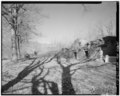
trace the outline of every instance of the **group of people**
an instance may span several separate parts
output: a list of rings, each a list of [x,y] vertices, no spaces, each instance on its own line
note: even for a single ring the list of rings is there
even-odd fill
[[[38,55],[38,54],[35,50],[33,54],[30,54],[26,53],[24,57],[25,59],[29,59],[33,57]]]
[[[62,48],[61,53],[61,55],[60,56],[67,59],[73,58],[78,59],[78,55],[80,51],[82,51],[83,51],[87,59],[88,57],[89,59],[89,52],[88,43],[87,46],[83,48],[80,48],[76,50],[72,50],[67,48]],[[82,53],[82,52],[81,52],[81,53]]]

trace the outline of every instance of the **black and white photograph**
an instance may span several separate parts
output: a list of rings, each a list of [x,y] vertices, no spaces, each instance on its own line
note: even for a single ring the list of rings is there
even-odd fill
[[[90,1],[82,2],[66,1],[67,2],[48,1],[50,2],[44,1],[45,2],[39,1],[26,2],[22,1],[2,1],[1,4],[1,94],[4,95],[119,95],[118,89],[119,89],[119,51],[119,41],[117,25],[119,21],[118,13],[119,3],[118,1]]]

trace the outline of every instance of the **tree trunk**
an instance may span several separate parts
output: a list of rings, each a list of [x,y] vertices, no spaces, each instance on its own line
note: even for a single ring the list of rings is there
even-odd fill
[[[12,33],[12,52],[13,50],[12,57],[13,55],[12,60],[16,60],[20,59],[20,48],[19,43],[20,45],[19,41],[19,37],[18,32],[19,32],[18,27],[18,16],[17,5],[16,3],[16,8],[13,9],[12,17],[13,15],[14,17],[12,19],[12,24],[13,22],[12,26],[12,30],[13,28]]]
[[[12,48],[11,47],[12,51],[11,49],[12,53],[12,59],[13,61],[17,60],[17,49],[16,42],[15,31],[14,30],[10,30],[12,31],[11,34],[12,32],[11,36],[12,34],[11,38]]]
[[[12,60],[15,61],[21,58],[20,49],[20,38],[21,37],[17,36],[16,32],[18,32],[16,30],[12,30],[11,34],[12,33],[11,39],[12,43]]]
[[[75,93],[71,80],[70,67],[62,67],[63,71],[62,76],[62,94],[65,95],[74,95]]]
[[[20,48],[20,37],[18,36],[16,36],[17,40],[17,49],[18,59],[22,58],[21,57]]]

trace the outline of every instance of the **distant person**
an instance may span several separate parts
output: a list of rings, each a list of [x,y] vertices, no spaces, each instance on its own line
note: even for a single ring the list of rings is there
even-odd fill
[[[85,55],[88,59],[89,58],[89,54],[88,49],[89,43],[87,43],[86,46],[85,50],[84,48],[85,54]]]
[[[37,56],[37,52],[35,51],[34,50],[34,55]]]
[[[27,52],[25,55],[25,59],[30,59],[30,56]]]
[[[100,47],[100,57],[101,61],[102,61],[106,62],[105,61],[103,54],[103,51]]]
[[[85,50],[85,54],[87,58],[89,57],[88,50]]]
[[[77,52],[75,50],[74,53],[75,59],[77,59]]]

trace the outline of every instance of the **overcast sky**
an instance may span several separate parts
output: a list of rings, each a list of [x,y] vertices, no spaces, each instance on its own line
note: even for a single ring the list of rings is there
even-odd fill
[[[80,39],[91,40],[96,38],[98,33],[97,31],[98,27],[103,28],[111,22],[113,23],[113,32],[116,33],[115,29],[116,27],[116,2],[104,2],[101,4],[85,4],[84,6],[80,4],[39,4],[41,3],[35,4],[26,4],[27,7],[29,11],[25,12],[29,15],[25,16],[28,18],[24,19],[32,22],[29,22],[31,29],[38,34],[37,36],[33,35],[31,37],[30,41],[33,41],[26,44],[26,42],[22,47],[24,51],[29,50],[31,53],[32,51],[30,50],[40,50],[40,53],[45,51],[45,52],[50,50],[65,47],[70,47],[67,45],[71,45],[74,41],[74,40],[78,38]],[[10,53],[11,51],[11,33],[8,31],[10,30],[9,26],[3,23],[1,24],[4,25],[2,29],[3,34],[2,35],[2,44],[4,45],[3,52],[6,53]],[[107,33],[106,30],[104,30],[105,34]]]
[[[44,43],[48,44],[55,43],[62,43],[67,44],[74,41],[77,38],[88,40],[90,40],[96,37],[97,33],[96,30],[97,26],[101,26],[108,25],[108,23],[112,21],[115,29],[116,9],[116,3],[114,2],[104,2],[101,4],[85,4],[86,7],[85,7],[80,4],[33,4],[32,7],[34,10],[36,7],[37,11],[35,14],[33,11],[32,16],[32,18],[36,19],[34,23],[35,23],[36,28],[36,32],[41,33],[42,35],[41,37],[37,36],[36,37],[34,36],[32,40],[32,41],[36,41],[40,43]],[[39,12],[41,12],[45,15],[49,17],[44,19],[43,19],[41,25],[41,18]]]

